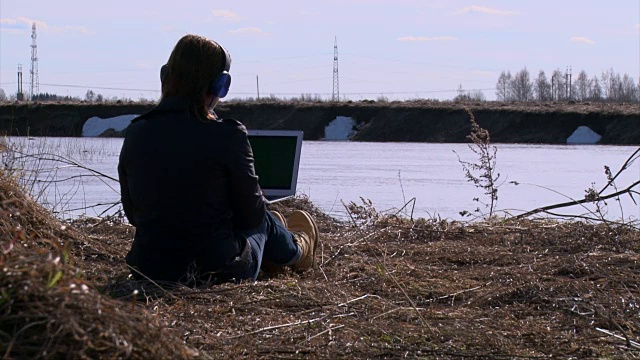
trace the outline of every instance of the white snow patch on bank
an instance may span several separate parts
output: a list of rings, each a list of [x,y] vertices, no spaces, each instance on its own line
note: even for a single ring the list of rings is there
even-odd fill
[[[601,140],[602,136],[598,134],[586,126],[579,126],[567,140],[567,144],[597,144]]]
[[[84,137],[96,137],[100,135],[108,129],[112,129],[116,131],[121,131],[125,129],[130,123],[134,119],[140,115],[122,115],[117,117],[107,118],[103,119],[99,117],[92,117],[87,120],[83,126],[82,135]]]
[[[350,117],[338,116],[325,127],[325,140],[347,140],[357,133],[354,127],[356,123],[354,119]]]

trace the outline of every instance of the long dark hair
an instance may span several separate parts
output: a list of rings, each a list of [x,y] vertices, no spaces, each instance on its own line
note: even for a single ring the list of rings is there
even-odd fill
[[[223,71],[226,62],[224,49],[216,42],[201,36],[189,34],[182,37],[176,44],[169,58],[167,65],[167,72],[162,83],[162,98],[170,96],[179,96],[188,99],[188,111],[191,115],[203,120],[213,118],[205,101],[205,97],[208,93],[212,79]]]

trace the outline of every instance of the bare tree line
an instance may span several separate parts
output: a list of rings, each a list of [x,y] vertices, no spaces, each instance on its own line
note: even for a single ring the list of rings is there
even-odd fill
[[[58,102],[69,103],[103,103],[107,104],[111,103],[114,104],[139,102],[140,103],[149,103],[154,102],[157,100],[142,98],[142,97],[134,101],[132,98],[124,96],[120,97],[117,96],[107,97],[99,93],[95,93],[92,89],[88,89],[84,98],[77,96],[61,95],[47,92],[35,94],[31,97],[30,101]],[[6,101],[13,102],[17,101],[17,93],[10,93],[8,96],[5,91],[0,87],[0,102],[4,102]]]
[[[612,68],[603,72],[600,76],[595,75],[590,77],[583,69],[575,77],[567,70],[555,69],[549,78],[543,69],[539,71],[537,77],[532,78],[526,67],[512,75],[510,71],[502,71],[495,86],[496,101],[566,101],[573,100],[577,101],[630,102],[640,102],[640,78],[638,84],[630,75],[617,73]],[[56,95],[45,93],[36,95],[34,100],[49,101],[84,101],[92,103],[113,102],[132,102],[133,99],[113,97],[109,99],[88,89],[85,98]],[[453,101],[486,101],[485,96],[481,90],[464,91],[461,84]],[[0,101],[16,101],[16,94],[8,95],[0,87]],[[302,94],[300,101],[322,101],[318,94],[314,98],[309,94]],[[155,100],[140,99],[141,103]],[[270,100],[281,100],[272,95]],[[378,100],[387,100],[384,96]],[[249,97],[248,101],[255,101]]]
[[[554,70],[549,79],[542,69],[535,78],[531,79],[530,74],[526,67],[512,75],[510,71],[502,71],[496,84],[496,100],[501,101],[565,101],[569,100],[584,101],[629,102],[640,102],[640,84],[636,84],[635,80],[627,74],[622,75],[611,69],[602,72],[600,76],[589,76],[583,69],[575,77],[568,71],[563,72],[559,69]]]

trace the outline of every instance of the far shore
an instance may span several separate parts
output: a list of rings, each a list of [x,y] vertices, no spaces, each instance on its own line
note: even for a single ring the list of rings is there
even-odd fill
[[[580,127],[587,127],[601,137],[599,144],[612,145],[640,145],[640,104],[617,103],[561,102],[528,103],[474,102],[465,103],[421,100],[403,102],[370,100],[353,102],[223,102],[216,109],[217,115],[238,119],[251,129],[303,130],[306,140],[319,140],[325,138],[325,128],[340,116],[353,119],[353,133],[350,140],[357,141],[392,142],[465,143],[470,130],[468,110],[472,111],[479,125],[489,130],[492,143],[566,144],[569,137]],[[96,103],[6,103],[0,103],[0,131],[11,136],[51,136],[74,137],[81,136],[84,124],[92,117],[107,119],[120,116],[141,114],[153,108],[154,103],[122,103],[118,104]],[[113,129],[102,136],[122,136],[122,129]]]

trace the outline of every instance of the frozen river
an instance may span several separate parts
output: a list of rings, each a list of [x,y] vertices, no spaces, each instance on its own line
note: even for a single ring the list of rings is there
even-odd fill
[[[334,216],[343,218],[347,215],[343,203],[355,202],[360,204],[362,198],[371,200],[377,210],[393,212],[415,199],[403,212],[414,217],[435,217],[462,220],[461,212],[488,211],[480,202],[488,202],[488,197],[466,180],[456,152],[465,161],[475,162],[477,158],[466,144],[388,143],[377,143],[304,141],[298,183],[298,194],[306,194],[320,209]],[[499,145],[497,145],[497,171],[500,175],[497,209],[502,213],[517,214],[542,206],[583,198],[587,189],[593,186],[599,190],[606,184],[605,164],[615,173],[636,148],[628,146],[562,145]],[[37,182],[29,181],[34,187],[39,200],[61,213],[76,215],[83,213],[94,216],[103,212],[110,204],[119,200],[118,183],[104,176],[94,177],[87,170],[72,164],[38,160],[31,160],[21,165],[25,169],[36,168],[39,178]],[[117,179],[117,162],[122,139],[94,138],[15,138],[10,140],[28,152],[44,154],[40,158],[56,155],[75,160],[78,164]],[[605,209],[612,220],[622,217],[637,219],[640,215],[640,207],[625,196],[619,201],[611,199]],[[635,162],[617,181],[618,189],[623,188],[640,178],[640,162]],[[576,207],[569,209],[559,209],[561,213],[581,214],[587,212],[585,208]],[[120,207],[116,205],[109,212]]]

